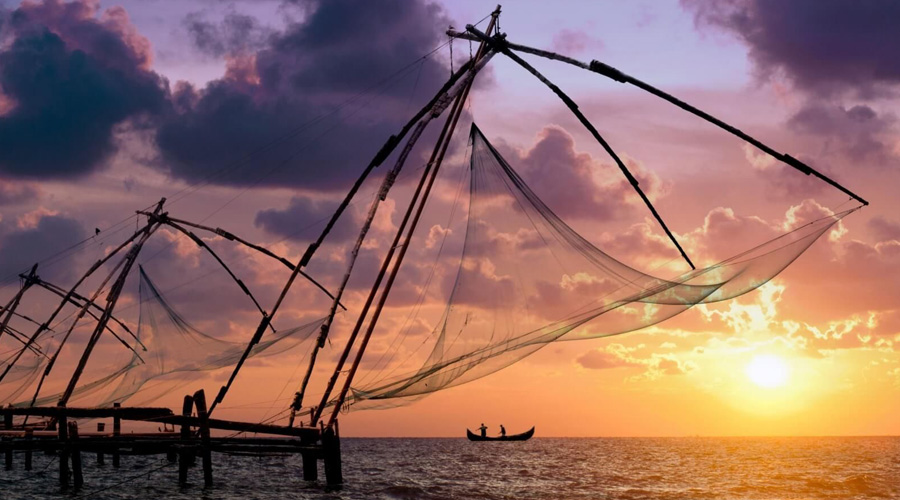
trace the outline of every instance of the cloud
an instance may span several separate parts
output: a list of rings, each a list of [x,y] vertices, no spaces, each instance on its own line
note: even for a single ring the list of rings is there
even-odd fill
[[[415,66],[407,66],[440,44],[448,21],[438,6],[422,1],[354,2],[342,0],[323,2],[297,2],[309,14],[282,31],[268,35],[266,46],[254,53],[228,59],[226,75],[201,89],[182,84],[175,95],[178,111],[160,126],[156,139],[163,160],[172,176],[192,181],[204,179],[252,153],[254,166],[212,178],[218,184],[242,185],[253,184],[301,186],[318,189],[343,189],[348,178],[354,178],[387,138],[397,130],[418,103],[410,103],[412,91],[421,102],[447,78],[447,68],[432,56]],[[222,34],[216,31],[207,38],[213,50],[229,50],[229,42],[222,41]],[[407,68],[406,78],[375,88],[371,87],[400,69]],[[216,28],[230,36],[235,26]]]
[[[516,149],[500,146],[501,154],[510,161],[544,202],[561,217],[578,217],[601,221],[611,220],[630,208],[629,202],[640,203],[632,187],[619,172],[617,166],[600,162],[591,155],[576,151],[574,138],[560,126],[551,125],[541,129],[533,146],[527,149]],[[635,160],[623,156],[623,161],[638,180],[643,191],[652,199],[657,198],[664,193],[664,185],[658,176],[646,170]]]
[[[114,134],[115,127],[131,119],[161,113],[167,105],[165,80],[149,69],[151,61],[149,42],[135,31],[123,9],[114,7],[100,13],[98,3],[85,0],[66,3],[56,0],[47,0],[40,3],[26,3],[11,12],[5,25],[5,38],[0,57],[0,79],[5,111],[0,117],[0,172],[10,176],[30,178],[71,178],[87,174],[103,166],[105,160],[117,149]]]
[[[209,20],[200,12],[191,13],[184,19],[184,23],[193,44],[201,52],[209,56],[216,57],[252,52],[263,48],[273,34],[273,30],[263,25],[255,18],[251,16],[232,11],[227,13],[221,23],[215,23]]]
[[[555,34],[552,41],[552,50],[558,52],[568,54],[584,51],[588,49],[598,49],[602,47],[603,43],[582,31],[563,29]]]
[[[24,223],[14,226],[9,222],[0,223],[0,229],[3,233],[0,239],[0,278],[5,278],[28,270],[36,261],[45,259],[59,249],[66,248],[86,237],[87,233],[79,222],[66,216],[39,211]],[[52,282],[63,285],[74,274],[73,267],[74,263],[71,255],[61,260],[54,260],[52,267],[38,268],[39,274]]]
[[[587,352],[576,359],[576,362],[584,368],[596,370],[608,369],[633,366],[639,366],[642,364],[623,357],[614,352],[609,352],[599,349],[595,349]]]
[[[268,209],[258,212],[254,221],[255,226],[263,229],[269,233],[293,240],[309,241],[318,236],[320,230],[335,211],[338,205],[336,202],[327,202],[301,196],[296,196],[291,199],[288,207],[283,210],[275,209]],[[352,218],[345,215],[340,219],[333,229],[329,232],[328,241],[332,243],[347,241],[355,235],[356,231]],[[353,213],[352,208],[348,215]]]
[[[802,134],[814,135],[826,138],[826,149],[835,149],[849,158],[881,164],[886,162],[894,156],[891,133],[895,131],[896,118],[890,115],[880,114],[867,105],[856,105],[848,109],[837,105],[807,104],[790,118],[788,122],[789,128]]]
[[[800,0],[787,2],[776,0],[682,0],[682,5],[695,13],[698,24],[715,26],[734,33],[749,47],[751,57],[763,79],[782,73],[798,88],[819,95],[831,95],[837,92],[850,91],[861,96],[871,96],[888,92],[900,82],[900,34],[896,21],[900,16],[900,3],[875,0],[848,2],[841,0]]]
[[[0,179],[0,206],[16,204],[35,200],[39,195],[38,187],[30,183],[14,182]]]
[[[900,222],[892,221],[883,216],[876,216],[869,220],[868,225],[870,229],[874,234],[878,241],[900,240]]]

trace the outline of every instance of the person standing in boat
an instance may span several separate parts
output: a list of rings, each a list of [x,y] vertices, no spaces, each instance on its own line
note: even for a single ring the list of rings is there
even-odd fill
[[[500,427],[501,437],[505,438],[506,436],[506,432],[505,428],[501,423]]]
[[[479,428],[481,437],[486,437],[486,433],[487,427],[483,424],[485,423],[481,423],[481,425]]]

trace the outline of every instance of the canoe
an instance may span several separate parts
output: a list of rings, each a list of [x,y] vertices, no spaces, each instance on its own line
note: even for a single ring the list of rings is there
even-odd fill
[[[494,437],[488,436],[483,437],[467,429],[467,436],[470,441],[525,441],[529,439],[533,436],[535,429],[533,426],[531,429],[525,432],[518,434],[503,436],[498,436]]]

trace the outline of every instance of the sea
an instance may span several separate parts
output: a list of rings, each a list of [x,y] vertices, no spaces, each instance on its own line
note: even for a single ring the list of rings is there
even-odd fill
[[[0,499],[299,499],[729,499],[900,499],[900,437],[725,437],[633,438],[535,438],[526,442],[470,442],[463,438],[342,438],[344,486],[339,490],[326,491],[322,470],[317,483],[302,481],[300,456],[249,457],[213,454],[214,487],[204,489],[201,467],[191,468],[187,487],[177,485],[177,467],[163,458],[123,456],[120,469],[112,469],[108,456],[104,466],[98,466],[94,457],[84,456],[85,486],[79,491],[60,491],[57,482],[57,463],[55,457],[36,453],[32,472],[23,471],[21,457],[16,456],[13,471],[0,470]]]

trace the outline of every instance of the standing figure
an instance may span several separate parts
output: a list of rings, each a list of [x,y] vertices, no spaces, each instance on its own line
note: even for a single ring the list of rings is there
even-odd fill
[[[486,433],[487,427],[483,424],[485,423],[481,423],[481,425],[479,428],[481,437],[486,437]]]
[[[500,427],[501,437],[504,438],[506,437],[506,432],[505,428],[501,423]]]

